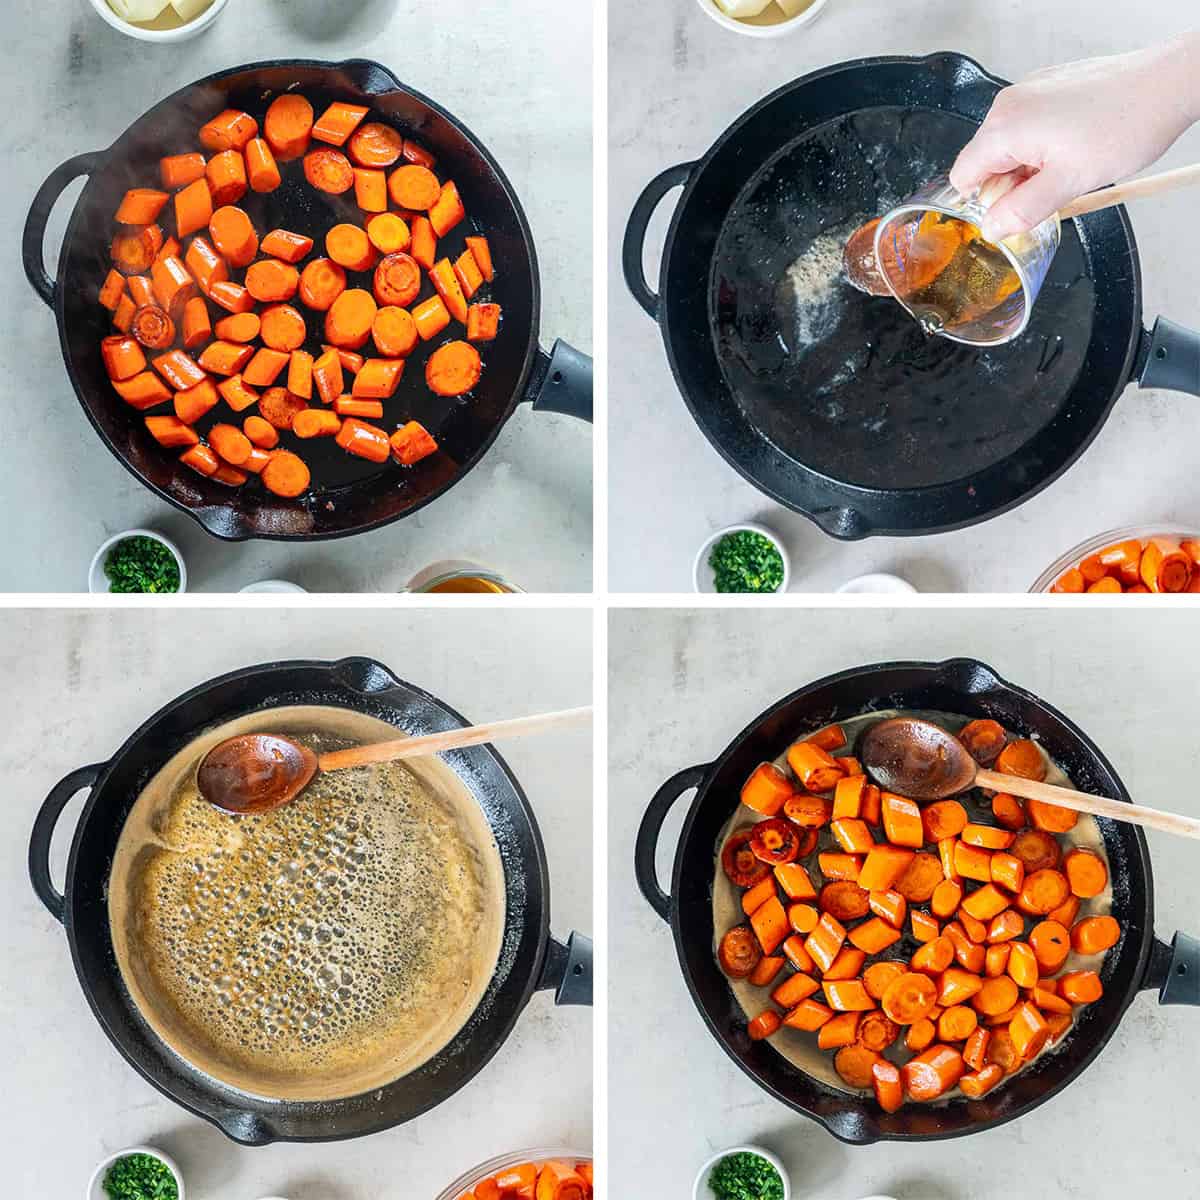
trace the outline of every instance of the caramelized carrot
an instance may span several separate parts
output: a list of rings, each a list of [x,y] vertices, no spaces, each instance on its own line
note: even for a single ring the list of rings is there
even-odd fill
[[[120,299],[113,314],[112,325],[121,333],[130,333],[137,305],[127,292]]]
[[[260,394],[252,388],[247,387],[241,375],[236,374],[221,381],[217,386],[217,390],[231,409],[236,412],[241,412],[257,404],[260,398]]]
[[[197,444],[184,451],[180,456],[180,461],[198,473],[206,477],[212,477],[220,468],[220,462],[216,455],[207,445]]]
[[[257,340],[261,330],[261,320],[258,314],[253,312],[233,313],[232,315],[218,320],[215,329],[217,335],[222,341],[246,344]]]
[[[782,1023],[782,1019],[774,1009],[766,1009],[750,1022],[747,1027],[747,1033],[752,1041],[764,1040],[778,1031]]]
[[[473,255],[468,249],[454,263],[454,271],[463,293],[468,301],[472,299],[484,282],[482,274]]]
[[[341,430],[342,420],[336,413],[326,409],[306,408],[296,414],[292,426],[292,432],[298,437],[304,439],[336,435]]]
[[[1007,734],[1003,726],[991,719],[978,719],[970,722],[959,732],[958,737],[976,761],[985,766],[995,761],[1007,742]]]
[[[775,877],[790,900],[808,900],[817,898],[817,892],[805,867],[796,862],[777,866],[774,872]],[[417,425],[417,422],[410,422],[409,425]]]
[[[213,330],[206,302],[202,296],[195,296],[188,300],[184,308],[183,321],[183,345],[186,350],[194,350],[212,338]]]
[[[821,890],[818,901],[821,910],[829,913],[838,920],[844,922],[856,920],[867,915],[870,910],[870,900],[873,893],[869,893],[852,880],[838,880],[826,884]]]
[[[379,353],[387,357],[406,357],[414,351],[419,340],[416,324],[411,314],[405,309],[394,306],[385,306],[378,309],[372,328],[372,338]],[[756,809],[773,817],[785,801],[795,790],[783,774],[769,764],[764,764],[777,774],[786,789],[786,794],[781,793],[778,806],[772,811],[762,808]],[[762,778],[752,791],[754,795],[762,794],[762,800],[768,802],[767,797],[769,790]],[[757,807],[746,799],[747,791],[751,789],[754,775],[742,790],[742,802]]]
[[[901,1073],[907,1094],[914,1100],[921,1101],[935,1100],[955,1087],[965,1072],[965,1065],[961,1053],[946,1045],[936,1044],[902,1066]]]
[[[271,387],[264,392],[259,401],[259,414],[277,429],[290,430],[296,415],[307,408],[305,401],[282,387]]]
[[[493,260],[489,243],[485,237],[477,236],[468,236],[464,241],[474,257],[484,280],[489,283],[494,281],[495,275]]]
[[[205,371],[183,351],[176,348],[154,359],[152,364],[171,387],[178,391],[196,386],[207,378]]]
[[[258,350],[244,369],[243,376],[246,383],[255,387],[272,387],[279,375],[289,364],[289,354],[267,347]]]
[[[209,344],[200,355],[199,364],[205,371],[224,376],[232,376],[242,371],[254,356],[255,352],[252,346],[218,340]]]
[[[340,417],[352,416],[368,420],[382,420],[384,415],[384,406],[382,401],[357,399],[347,395],[341,395],[333,402],[333,412]],[[768,879],[764,883],[771,884]]]
[[[255,193],[271,193],[281,185],[282,177],[268,142],[260,138],[254,138],[246,145],[244,166],[250,187]]]
[[[189,424],[182,421],[177,416],[163,415],[153,415],[145,418],[146,427],[152,436],[162,445],[168,447],[189,447],[199,444],[199,437]]]
[[[764,956],[748,978],[751,984],[758,987],[768,987],[772,983],[784,966],[785,960],[782,956]]]
[[[153,371],[145,370],[125,380],[112,380],[114,388],[125,402],[136,409],[143,410],[154,407],[171,399],[173,394]]]
[[[1182,551],[1178,541],[1164,538],[1151,538],[1147,542],[1141,556],[1139,570],[1142,583],[1153,593],[1176,593],[1186,591],[1191,579],[1193,564],[1189,556]]]
[[[905,1036],[905,1048],[913,1054],[919,1054],[930,1046],[936,1038],[936,1026],[933,1020],[928,1017],[922,1017],[910,1025]]]
[[[206,174],[213,205],[217,208],[234,205],[247,193],[247,177],[245,161],[241,152],[237,150],[227,150],[216,154],[207,162]]]
[[[1025,811],[1021,801],[1015,797],[1006,793],[998,793],[992,797],[992,813],[999,824],[1005,828],[1015,832],[1024,828],[1026,821]]]
[[[1118,922],[1110,916],[1084,918],[1072,927],[1071,934],[1071,945],[1078,954],[1087,955],[1103,953],[1119,942],[1121,935],[1121,928]]]
[[[254,299],[266,303],[286,302],[296,295],[299,285],[299,273],[295,267],[275,259],[268,258],[257,261],[248,268],[245,275],[245,287]]]
[[[375,264],[376,252],[364,230],[356,225],[342,223],[333,226],[326,235],[325,246],[328,258],[348,270],[359,272],[368,270]]]
[[[429,220],[433,230],[438,238],[443,238],[466,218],[466,212],[457,188],[453,182],[448,182],[443,188],[437,202],[429,211]]]
[[[370,338],[371,330],[377,311],[376,301],[371,294],[362,289],[349,289],[338,296],[326,314],[325,325],[325,340],[338,348],[357,350]]]
[[[282,161],[288,161],[301,157],[309,147],[314,118],[314,113],[310,103],[304,96],[294,93],[287,93],[276,98],[269,107],[264,119],[264,135],[276,158]]]
[[[784,813],[787,818],[803,828],[812,829],[822,828],[830,822],[833,805],[829,798],[798,792],[785,800]],[[445,316],[446,325],[449,325],[449,316],[439,297],[435,299]],[[421,310],[423,306],[419,306],[413,313],[420,331]]]
[[[150,349],[167,349],[174,343],[176,331],[174,322],[166,310],[156,305],[145,305],[136,309],[131,327],[132,334],[140,344]]]
[[[926,1016],[935,1005],[937,997],[937,987],[933,980],[926,975],[917,971],[907,971],[892,980],[881,997],[881,1006],[885,1014],[898,1025],[910,1025]]]
[[[307,400],[312,398],[314,360],[312,355],[305,351],[297,349],[290,353],[287,382],[287,389],[295,395]]]
[[[161,229],[156,225],[141,227],[126,228],[112,239],[110,250],[111,259],[117,270],[124,275],[140,275],[150,270],[164,239]]]
[[[213,199],[206,176],[201,177],[174,194],[176,233],[179,238],[184,238],[207,227],[213,212]]]
[[[232,109],[226,109],[200,128],[198,138],[205,148],[215,152],[230,150],[242,151],[249,141],[258,134],[258,122],[247,113]]]
[[[971,1099],[978,1099],[985,1095],[1004,1079],[1005,1070],[997,1064],[988,1064],[976,1071],[962,1075],[958,1082],[958,1086],[965,1096]]]
[[[376,265],[373,282],[373,291],[379,305],[404,308],[411,304],[419,295],[422,283],[420,266],[409,254],[399,251],[385,256]]]
[[[354,185],[354,171],[348,159],[340,151],[322,148],[307,153],[304,158],[304,170],[306,178],[313,187],[326,193],[338,195],[350,190]]]
[[[170,198],[169,193],[155,189],[135,188],[126,192],[114,216],[114,220],[120,224],[144,226],[154,224]]]
[[[330,105],[312,127],[312,138],[336,146],[342,146],[355,131],[369,112],[369,108],[338,101]]]
[[[859,886],[869,891],[885,891],[891,889],[905,872],[915,856],[913,851],[899,847],[876,845],[867,855],[858,878]]]
[[[359,208],[365,212],[379,214],[387,212],[388,206],[387,176],[383,171],[358,167],[354,167],[354,177],[355,199]]]
[[[99,292],[99,301],[101,305],[110,311],[115,311],[126,289],[125,277],[115,269],[110,269]]]
[[[993,1016],[1007,1011],[1017,1003],[1019,996],[1018,987],[1015,981],[1007,975],[985,977],[979,989],[971,1000],[972,1006],[979,1012],[987,1016]],[[1012,948],[1006,946],[1006,951]]]
[[[248,458],[253,447],[242,431],[233,425],[219,423],[212,426],[207,436],[210,444],[220,457],[232,466],[238,466]]]
[[[455,272],[454,268],[449,259],[443,259],[436,263],[430,274],[431,281],[453,317],[461,323],[466,324],[468,312],[468,303]],[[834,786],[842,774],[840,765],[830,787]],[[827,787],[815,787],[811,790],[820,791],[831,790]]]
[[[312,380],[323,403],[330,406],[344,391],[344,384],[342,364],[335,348],[322,354],[312,366]]]
[[[271,459],[264,469],[261,475],[264,486],[274,494],[287,498],[294,498],[302,494],[309,486],[311,479],[309,469],[301,458],[286,450],[276,450],[271,452]]]
[[[428,218],[424,216],[416,216],[411,225],[411,244],[409,252],[419,265],[426,270],[431,270],[435,264],[437,249],[437,237]]]
[[[371,242],[380,253],[385,255],[408,250],[412,241],[411,232],[406,222],[397,213],[379,212],[366,222],[366,232]]]
[[[1044,781],[1046,772],[1046,765],[1040,750],[1035,743],[1027,739],[1020,739],[1009,743],[999,754],[995,763],[995,769],[999,772],[1037,781]]]
[[[262,240],[260,248],[263,253],[295,265],[308,255],[314,244],[311,238],[280,229],[276,229],[267,234]]]
[[[403,156],[406,161],[432,169],[436,164],[436,158],[430,151],[419,143],[407,138],[404,141]]]
[[[203,293],[209,295],[213,283],[229,281],[229,266],[209,241],[204,236],[195,236],[190,243],[185,256],[185,265]]]
[[[1023,888],[1017,900],[1017,907],[1029,915],[1045,916],[1065,901],[1071,893],[1069,881],[1061,872],[1053,869],[1043,869],[1028,875]]]
[[[354,418],[346,418],[337,437],[337,444],[349,453],[376,463],[386,462],[390,455],[391,449],[387,434],[380,428]],[[771,953],[776,947],[764,945],[764,952]],[[764,905],[755,916],[763,913],[771,905]]]
[[[259,249],[258,236],[250,219],[243,209],[229,205],[217,209],[212,215],[208,224],[209,232],[216,249],[231,266],[238,268],[245,267],[252,263]]]
[[[472,342],[485,342],[494,340],[498,335],[501,316],[501,307],[496,304],[473,304],[468,313],[467,327],[468,331],[468,340]]]
[[[257,448],[269,450],[278,445],[279,437],[277,430],[265,419],[255,414],[246,418],[243,422],[243,432],[251,443]]]
[[[388,179],[388,189],[392,200],[399,208],[414,212],[426,212],[438,204],[442,191],[442,186],[434,173],[426,167],[413,164],[405,164],[392,172]]]
[[[182,260],[173,256],[157,258],[151,267],[152,286],[156,298],[161,306],[173,315],[181,316],[184,306],[197,292],[197,285]]]
[[[880,1060],[879,1054],[863,1046],[857,1044],[844,1047],[835,1055],[834,1068],[849,1088],[858,1090],[873,1087],[873,1068]]]
[[[895,928],[887,921],[879,917],[874,917],[859,925],[849,932],[849,939],[854,946],[867,954],[875,955],[899,941],[902,935],[899,930]]]
[[[266,308],[261,315],[261,334],[264,344],[269,348],[290,353],[303,345],[307,336],[306,324],[300,312],[290,305],[280,304]]]
[[[1008,1031],[1018,1058],[1025,1061],[1032,1060],[1045,1046],[1049,1037],[1049,1029],[1044,1018],[1037,1008],[1029,1003],[1023,1003],[1018,1008],[1009,1026]]]
[[[1073,896],[1085,899],[1100,895],[1108,886],[1108,871],[1104,860],[1092,851],[1077,848],[1069,852],[1062,861]]]
[[[318,258],[307,264],[301,274],[299,288],[300,297],[307,306],[317,311],[327,312],[346,289],[346,275],[342,268],[327,258]]]
[[[859,1011],[846,1011],[840,1013],[824,1024],[818,1032],[818,1047],[823,1050],[833,1050],[853,1044],[857,1039],[857,1033],[860,1017]]]
[[[368,359],[356,376],[351,393],[356,399],[370,399],[383,400],[391,397],[399,384],[404,368],[404,359]]]
[[[198,152],[192,152],[161,158],[160,163],[160,176],[163,187],[171,191],[184,187],[205,176],[206,163],[204,155]]]
[[[919,849],[924,843],[921,813],[919,806],[913,800],[886,792],[882,794],[882,812],[884,828],[888,841],[895,845]]]
[[[1088,1004],[1099,1000],[1103,994],[1103,987],[1100,979],[1096,972],[1089,970],[1083,970],[1066,973],[1059,978],[1058,985],[1062,996],[1073,1004]]]
[[[1061,860],[1061,849],[1055,837],[1043,830],[1027,830],[1018,834],[1009,851],[1024,863],[1027,874],[1041,869],[1057,867]]]
[[[462,395],[472,390],[478,383],[482,374],[482,362],[476,349],[467,342],[457,341],[442,346],[431,355],[426,365],[426,381],[431,391],[440,396],[451,397]]]
[[[922,945],[912,956],[911,963],[914,972],[939,976],[948,969],[955,958],[955,948],[951,939],[943,934]]]
[[[388,125],[376,122],[371,122],[360,125],[350,138],[347,148],[352,159],[363,168],[385,168],[394,164],[402,155],[404,147],[404,138]]]
[[[965,1041],[976,1031],[978,1024],[978,1017],[975,1010],[959,1003],[946,1008],[937,1021],[937,1036],[943,1042],[954,1042]]]
[[[935,856],[926,852],[918,852],[912,858],[894,885],[895,890],[910,903],[924,903],[930,900],[938,884],[945,881],[939,859]]]
[[[1025,802],[1027,815],[1030,822],[1036,829],[1049,833],[1065,833],[1074,828],[1078,821],[1078,815],[1075,811],[1034,799],[1030,799]]]

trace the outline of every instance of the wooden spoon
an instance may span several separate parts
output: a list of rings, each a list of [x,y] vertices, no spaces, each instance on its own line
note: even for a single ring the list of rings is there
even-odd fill
[[[225,740],[210,750],[198,766],[197,783],[200,793],[213,805],[235,814],[262,813],[292,802],[319,773],[423,756],[519,736],[526,736],[591,720],[592,708],[585,707],[446,731],[418,737],[401,738],[377,744],[319,754],[289,738],[271,734],[249,734]]]
[[[933,723],[901,716],[880,721],[865,732],[857,749],[864,768],[881,788],[921,802],[944,799],[977,786],[1048,803],[1067,809],[1156,829],[1171,834],[1200,839],[1200,820],[980,768],[957,737]]]
[[[1063,220],[1122,204],[1129,201],[1176,190],[1200,183],[1200,163],[1198,163],[1100,189],[1086,194],[1070,202],[1059,210],[1058,217]],[[875,232],[881,218],[875,218],[855,231],[847,241],[843,254],[843,266],[849,282],[859,290],[871,295],[885,297],[891,295],[875,257],[874,246]]]

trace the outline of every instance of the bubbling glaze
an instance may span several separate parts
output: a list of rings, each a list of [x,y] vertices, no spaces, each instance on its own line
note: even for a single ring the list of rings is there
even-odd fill
[[[271,731],[292,737],[319,752],[396,737],[395,727],[374,718],[332,707],[298,706],[261,711],[206,732],[169,761],[140,794],[122,830],[109,881],[109,918],[118,965],[137,1008],[157,1035],[190,1065],[242,1092],[279,1100],[330,1101],[382,1087],[420,1067],[449,1043],[479,1006],[497,965],[504,928],[505,882],[501,860],[485,816],[468,790],[441,759],[425,758],[322,774],[295,802],[268,813],[235,817],[208,804],[195,788],[196,765],[215,743],[237,734]]]

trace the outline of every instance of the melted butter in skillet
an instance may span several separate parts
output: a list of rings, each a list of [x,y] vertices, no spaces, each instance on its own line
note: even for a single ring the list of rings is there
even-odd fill
[[[232,734],[266,729],[289,734],[320,751],[395,736],[394,726],[336,708],[289,708],[260,713],[206,734],[173,759],[139,797],[122,833],[110,878],[110,920],[122,975],[141,1013],[164,1041],[204,1073],[248,1093],[290,1100],[335,1099],[379,1087],[410,1072],[447,1045],[478,1005],[494,972],[503,931],[504,879],[499,856],[482,811],[445,764],[432,758],[322,775],[295,803],[270,813],[235,818],[208,805],[194,789],[195,765],[211,745]]]
[[[732,927],[747,922],[741,906],[741,891],[727,879],[720,865],[720,849],[731,834],[764,818],[752,810],[739,806],[722,830],[714,853],[714,884],[712,896],[714,927],[714,956],[721,937]],[[840,1091],[850,1091],[833,1067],[833,1053],[818,1049],[817,1036],[785,1027],[768,1040],[775,1050],[801,1071]],[[905,715],[927,719],[955,732],[963,727],[969,718],[940,712],[883,710],[840,722],[852,747],[867,727],[887,717]],[[1099,827],[1094,818],[1081,814],[1073,831],[1057,837],[1064,850],[1079,846],[1093,851],[1108,861]],[[743,980],[726,981],[748,1021],[770,1005],[769,990],[758,988]],[[995,825],[988,802],[979,791],[958,798],[965,806],[972,821]],[[1080,917],[1112,914],[1111,879],[1109,887],[1099,896],[1081,903]],[[918,947],[906,922],[904,939],[878,957],[908,960]],[[810,873],[819,891],[823,880],[815,864],[816,852],[839,848],[826,828],[822,830]],[[1097,956],[1082,957],[1072,952],[1062,970],[1099,969]],[[1061,768],[1045,754],[1048,782],[1071,787],[1071,781]],[[912,1055],[903,1049],[903,1037],[886,1054],[899,1065]],[[775,764],[791,776],[787,762],[785,745]],[[949,1096],[961,1095],[956,1088]],[[1053,1047],[1043,1053],[1054,1053]]]
[[[866,487],[913,488],[961,480],[1015,453],[1053,419],[1080,371],[1091,339],[1094,293],[1086,253],[1072,221],[1064,225],[1063,240],[1025,333],[1013,343],[983,351],[926,335],[893,299],[865,296],[847,282],[829,242],[843,243],[855,228],[901,201],[950,165],[975,128],[967,119],[945,112],[884,107],[864,110],[823,124],[788,144],[749,181],[724,220],[712,261],[710,320],[723,375],[736,403],[760,435],[786,456],[832,479]],[[798,289],[794,275],[811,271],[816,259],[825,265],[822,277]]]

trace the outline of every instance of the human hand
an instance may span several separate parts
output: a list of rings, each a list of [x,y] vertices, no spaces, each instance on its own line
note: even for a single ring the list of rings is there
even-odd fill
[[[1077,62],[1036,72],[1025,80],[1000,92],[980,130],[959,156],[949,176],[954,187],[965,196],[975,193],[990,177],[1016,172],[1016,184],[990,207],[981,232],[992,242],[1031,229],[1077,196],[1125,178],[1156,160],[1189,126],[1200,119],[1200,34],[1147,50]]]

